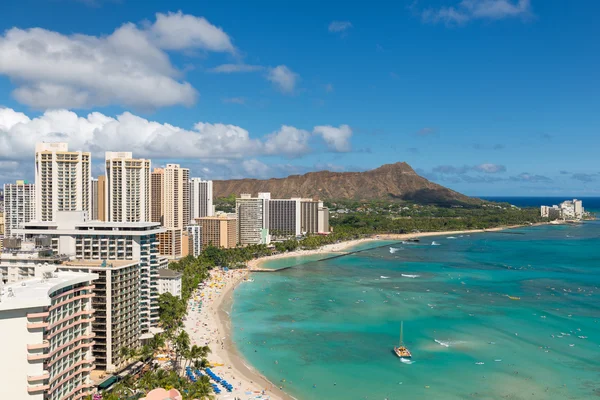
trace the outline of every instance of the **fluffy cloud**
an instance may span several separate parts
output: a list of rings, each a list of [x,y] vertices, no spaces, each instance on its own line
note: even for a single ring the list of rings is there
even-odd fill
[[[39,28],[24,29],[12,28],[0,35],[0,75],[7,75],[17,87],[12,94],[19,102],[37,108],[79,108],[117,104],[134,107],[153,108],[182,104],[189,105],[194,103],[198,95],[195,89],[181,78],[181,72],[175,68],[165,50],[178,50],[193,49],[222,52],[235,52],[229,36],[221,29],[210,24],[206,19],[179,13],[157,14],[155,23],[142,26],[127,22],[108,36],[94,36],[78,34],[67,35]]]
[[[336,33],[343,32],[349,29],[353,26],[351,22],[347,21],[333,21],[329,24],[328,28],[329,32]]]
[[[105,151],[129,150],[133,152],[135,156],[156,159],[206,159],[215,162],[222,160],[237,160],[262,156],[274,156],[297,157],[310,152],[309,142],[315,134],[321,135],[333,151],[347,151],[350,147],[351,130],[346,124],[337,128],[329,126],[319,126],[314,128],[314,135],[307,131],[290,126],[284,125],[278,130],[260,138],[253,138],[245,128],[230,124],[198,122],[190,129],[145,119],[128,112],[119,115],[115,118],[96,112],[90,113],[85,118],[67,110],[51,110],[32,120],[26,115],[8,108],[0,108],[0,161],[2,168],[8,169],[11,162],[32,159],[35,143],[41,141],[54,142],[59,141],[68,142],[71,149],[91,151],[96,159],[103,157]]]
[[[308,141],[310,137],[310,133],[304,130],[298,129],[294,127],[283,125],[280,130],[271,134],[266,137],[265,146],[265,153],[271,155],[278,155],[297,156],[309,152]]]
[[[449,25],[460,25],[474,19],[482,19],[495,20],[518,17],[525,17],[531,14],[531,9],[530,0],[461,0],[457,6],[443,7],[438,9],[430,8],[421,12],[421,16],[424,22],[437,23],[441,22]]]
[[[155,22],[149,30],[158,46],[164,49],[171,50],[180,50],[194,48],[218,52],[228,52],[233,53],[235,49],[231,42],[230,37],[219,27],[214,26],[204,18],[191,15],[186,15],[180,11],[176,13],[170,12],[166,14],[157,13]]]
[[[267,79],[273,83],[281,92],[286,93],[293,93],[298,79],[298,75],[292,71],[285,65],[280,65],[270,69],[267,75]]]
[[[327,143],[329,149],[338,152],[348,152],[351,150],[350,139],[352,135],[352,129],[347,125],[341,125],[337,128],[329,125],[324,126],[318,126],[314,128],[313,133],[322,136],[323,140]]]

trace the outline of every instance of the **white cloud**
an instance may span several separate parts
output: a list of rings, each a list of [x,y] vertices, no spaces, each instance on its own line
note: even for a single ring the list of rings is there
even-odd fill
[[[450,25],[460,25],[474,19],[488,19],[497,20],[514,17],[525,17],[531,15],[531,7],[530,0],[461,0],[457,6],[443,7],[437,9],[431,8],[424,10],[421,14],[424,21],[432,23],[437,23],[441,22]]]
[[[264,163],[258,160],[254,159],[249,159],[251,160],[246,160],[242,162],[242,166],[246,177],[249,175],[258,178],[267,178],[271,177],[272,172],[271,167]]]
[[[341,152],[347,152],[351,150],[351,146],[349,141],[351,137],[352,133],[351,128],[347,125],[340,125],[338,128],[328,125],[324,126],[316,126],[312,132],[318,135],[321,135],[328,146],[330,150]]]
[[[309,142],[312,136],[310,132],[291,126],[283,125],[278,131],[254,139],[247,130],[239,126],[229,124],[198,122],[189,130],[169,124],[147,120],[126,111],[114,118],[95,111],[85,116],[79,116],[74,112],[66,110],[50,110],[35,118],[30,118],[26,115],[8,108],[0,108],[0,162],[24,161],[25,165],[30,164],[34,151],[35,143],[43,141],[50,142],[68,142],[70,149],[91,151],[95,158],[102,158],[105,151],[116,151],[125,150],[132,151],[136,157],[157,159],[208,160],[215,162],[265,156],[275,156],[296,157],[310,152]],[[323,136],[330,148],[336,151],[348,151],[350,147],[348,140],[352,132],[346,124],[338,128],[327,126],[314,127],[314,132]]]
[[[337,33],[342,32],[343,32],[349,29],[353,26],[351,22],[347,21],[333,21],[329,24],[328,28],[329,32]]]
[[[486,163],[484,164],[477,165],[473,167],[473,170],[480,172],[489,173],[491,174],[504,172],[507,170],[505,166],[497,164]]]
[[[95,36],[76,34],[67,35],[39,28],[24,29],[12,28],[0,35],[0,74],[9,77],[16,86],[13,95],[19,102],[39,109],[52,108],[80,108],[118,104],[125,106],[145,108],[156,108],[182,104],[191,106],[199,95],[190,83],[181,80],[181,73],[172,64],[168,54],[164,50],[198,49],[207,51],[234,52],[234,48],[228,35],[219,28],[211,25],[206,19],[179,13],[159,14],[155,23],[141,27],[132,23],[126,23],[109,35]]]
[[[266,68],[259,65],[237,64],[223,64],[208,70],[209,72],[218,73],[232,73],[253,72],[260,71]]]
[[[281,92],[286,93],[293,93],[297,82],[299,78],[297,74],[290,70],[287,66],[283,65],[278,66],[270,69],[267,75],[267,79],[273,83]]]
[[[218,52],[235,52],[235,49],[231,42],[230,37],[219,27],[214,26],[204,18],[183,14],[180,10],[176,13],[169,12],[168,14],[157,13],[155,23],[151,26],[150,31],[159,47],[170,50],[179,50],[191,48],[195,48]]]
[[[265,144],[265,150],[266,154],[277,155],[297,156],[309,152],[308,141],[310,137],[310,133],[306,131],[290,126],[283,125],[280,130],[269,135],[267,137]]]

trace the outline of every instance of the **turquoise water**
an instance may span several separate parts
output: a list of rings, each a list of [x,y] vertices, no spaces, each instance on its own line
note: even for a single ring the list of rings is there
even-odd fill
[[[449,239],[445,236],[423,239],[420,245],[397,243],[326,261],[310,262],[276,273],[253,274],[254,282],[240,286],[236,291],[232,314],[234,341],[248,361],[271,380],[299,399],[586,399],[600,397],[600,222],[591,222],[580,226],[546,226],[510,231],[524,234],[486,233]],[[404,320],[404,341],[414,355],[412,364],[402,362],[390,351],[399,340],[399,325]],[[412,279],[401,275],[419,275]],[[512,301],[507,295],[521,298]],[[433,240],[441,245],[431,246]]]

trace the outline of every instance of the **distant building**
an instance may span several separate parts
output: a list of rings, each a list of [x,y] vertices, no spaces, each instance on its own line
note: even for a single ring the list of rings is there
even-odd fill
[[[182,278],[182,274],[179,272],[171,270],[167,268],[163,268],[159,270],[158,286],[160,294],[171,293],[172,295],[181,298]]]
[[[541,217],[547,217],[551,219],[576,220],[580,220],[584,217],[585,213],[581,200],[575,199],[571,200],[567,200],[563,202],[559,205],[547,206],[540,206],[540,213]]]
[[[234,216],[228,216],[224,214],[221,214],[216,216],[198,218],[195,220],[201,229],[201,239],[202,249],[211,246],[226,248],[235,248],[238,242],[237,237],[237,218]]]
[[[307,199],[301,199],[301,229],[302,233],[307,233],[311,234],[320,233],[325,233],[329,232],[329,212],[328,208],[324,206],[322,201]]]
[[[190,188],[190,219],[193,220],[201,217],[212,216],[214,215],[213,196],[213,181],[204,181],[200,178],[191,178],[189,182]]]
[[[190,222],[190,201],[189,192],[190,188],[189,181],[189,169],[185,168],[181,168],[179,164],[167,164],[164,170],[164,180],[162,197],[163,207],[163,226],[170,228],[175,228],[184,229]]]
[[[269,226],[269,207],[270,193],[258,193],[258,197],[254,198],[249,194],[241,194],[240,198],[236,199],[236,211],[238,223],[237,235],[239,243],[243,245],[256,244],[266,244],[270,243]]]
[[[183,232],[181,228],[164,228],[162,232],[157,235],[157,239],[159,243],[158,248],[159,254],[169,259],[177,259],[183,256],[183,250],[182,246]]]
[[[147,159],[134,159],[132,152],[105,152],[106,187],[105,198],[105,211],[108,222],[151,222],[151,161]]]
[[[297,236],[301,234],[301,198],[295,198],[293,199],[270,199],[268,205],[269,218],[268,221],[269,232],[271,236],[286,237],[293,236]]]
[[[89,374],[96,367],[92,351],[96,338],[92,331],[92,322],[96,314],[92,304],[92,281],[98,278],[97,274],[54,272],[52,268],[46,268],[38,277],[4,286],[0,284],[0,331],[3,339],[0,343],[0,352],[5,360],[0,365],[0,376],[2,376],[2,399],[45,399],[49,400],[80,399],[91,395],[93,386]]]
[[[19,180],[12,184],[4,184],[4,233],[5,237],[12,237],[14,229],[19,228],[19,226],[34,219],[35,207],[35,185],[23,180]]]
[[[547,217],[549,217],[549,212],[550,208],[551,207],[542,205],[541,208],[541,216],[542,218]]]
[[[92,178],[91,181],[91,203],[90,218],[93,220],[98,220],[98,181],[96,178]]]
[[[35,183],[36,187],[35,194],[35,218],[40,221],[53,221],[57,211],[91,211],[91,156],[90,152],[68,151],[68,143],[37,143],[35,153]]]
[[[194,224],[188,225],[186,229],[190,241],[190,245],[189,254],[196,257],[200,255],[202,248],[202,227],[199,225],[197,225],[194,220]]]
[[[160,168],[155,168],[151,174],[151,221],[160,223],[161,225],[163,224],[164,212],[163,185],[164,187],[164,169]]]
[[[97,210],[97,220],[102,221],[106,221],[107,219],[105,207],[106,185],[106,178],[103,174],[97,178],[97,194],[96,198]]]

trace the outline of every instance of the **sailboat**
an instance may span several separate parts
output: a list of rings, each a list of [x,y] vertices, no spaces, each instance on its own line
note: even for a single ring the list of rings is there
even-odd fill
[[[403,339],[403,322],[401,322],[400,339],[399,346],[395,346],[394,348],[394,352],[398,357],[403,358],[411,358],[412,356],[410,351],[404,346]]]

